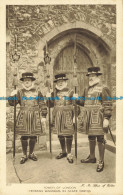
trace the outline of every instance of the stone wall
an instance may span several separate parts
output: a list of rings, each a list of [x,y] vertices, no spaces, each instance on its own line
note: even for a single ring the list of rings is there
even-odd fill
[[[34,73],[37,79],[36,85],[43,93],[45,96],[47,89],[46,85],[47,67],[43,66],[44,48],[47,39],[48,42],[49,54],[52,57],[50,69],[51,76],[51,80],[53,80],[53,68],[55,60],[57,56],[56,53],[62,49],[63,45],[69,42],[70,36],[67,37],[63,32],[69,29],[69,33],[73,33],[73,29],[82,29],[81,44],[85,45],[89,48],[91,57],[94,61],[95,57],[93,57],[94,51],[96,56],[100,56],[98,54],[102,52],[102,57],[99,63],[104,64],[104,72],[106,76],[107,74],[107,70],[109,70],[109,76],[107,76],[106,81],[108,83],[110,83],[111,90],[113,95],[115,95],[116,89],[116,66],[115,62],[116,32],[116,9],[115,5],[45,5],[34,5],[36,6],[26,5],[11,5],[7,7],[7,29],[10,33],[10,42],[7,43],[7,51],[6,55],[7,59],[6,70],[7,70],[6,74],[7,78],[6,88],[7,96],[9,96],[13,88],[13,78],[14,68],[17,67],[18,73],[18,81],[21,76],[22,72],[30,70]],[[12,146],[13,124],[13,107],[10,107],[7,102],[7,146],[8,152]],[[18,62],[14,63],[12,57],[15,51],[15,35],[17,35],[17,52],[20,57]],[[104,59],[104,49],[102,47],[106,48],[106,52],[108,52],[108,57]],[[90,45],[89,39],[90,34],[88,34],[91,30],[91,36],[95,41],[92,40]],[[16,151],[19,151],[20,144],[17,138],[18,146]],[[57,34],[60,34],[61,37],[55,41]],[[18,84],[18,88],[22,87],[20,81]],[[99,40],[99,44],[94,45],[98,39]],[[56,42],[60,42],[56,46]],[[86,39],[84,37],[86,33]],[[101,41],[101,40],[103,40],[103,45]]]

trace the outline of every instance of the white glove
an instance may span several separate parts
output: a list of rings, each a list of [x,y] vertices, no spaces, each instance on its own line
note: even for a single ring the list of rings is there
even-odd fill
[[[109,125],[109,120],[108,119],[104,119],[103,124],[103,128],[107,128]]]
[[[17,90],[13,90],[11,93],[11,96],[13,96],[17,95]]]
[[[75,123],[75,115],[73,118],[73,123]]]
[[[44,123],[42,122],[46,122],[46,118],[41,118],[41,122]]]
[[[75,123],[75,115],[73,118],[73,123]],[[77,123],[78,121],[78,116],[77,118]]]
[[[74,92],[73,96],[74,98],[78,98],[78,94],[75,94]]]
[[[46,96],[47,97],[51,97],[51,93],[47,93]]]
[[[46,118],[41,118],[42,128],[43,133],[45,133],[46,129]]]

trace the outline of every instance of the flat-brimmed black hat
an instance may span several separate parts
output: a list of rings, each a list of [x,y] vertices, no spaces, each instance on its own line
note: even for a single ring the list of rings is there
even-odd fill
[[[29,78],[33,81],[36,80],[33,75],[33,73],[27,72],[23,73],[22,74],[22,78],[19,79],[22,81],[24,81],[25,78]]]
[[[89,68],[88,69],[88,73],[85,75],[88,76],[91,74],[102,75],[102,73],[100,71],[100,67],[91,67]]]
[[[55,79],[54,82],[56,82],[60,80],[68,80],[68,77],[67,79],[66,74],[62,73],[55,75]]]

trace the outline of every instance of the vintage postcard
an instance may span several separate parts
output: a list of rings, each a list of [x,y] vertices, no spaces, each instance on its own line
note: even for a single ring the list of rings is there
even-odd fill
[[[21,0],[17,1],[13,0],[0,1],[0,17],[1,21],[0,28],[0,53],[1,57],[0,74],[0,135],[1,133],[0,170],[1,177],[0,186],[0,194],[4,195],[56,194],[54,195],[67,194],[85,195],[90,194],[119,195],[123,195],[123,170],[122,165],[123,153],[122,148],[123,130],[122,132],[123,124],[122,120],[123,116],[123,69],[122,65],[123,55],[123,0],[83,0],[57,1],[41,0],[29,1]]]

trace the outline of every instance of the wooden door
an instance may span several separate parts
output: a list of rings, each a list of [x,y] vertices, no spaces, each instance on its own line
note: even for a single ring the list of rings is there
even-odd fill
[[[67,47],[63,50],[61,52],[57,57],[55,61],[54,70],[54,75],[61,72],[65,72],[69,80],[68,79],[68,84],[69,88],[74,89],[73,77],[74,65],[73,54],[74,50],[73,46],[68,46],[70,47]],[[77,73],[78,87],[77,91],[79,95],[82,95],[84,90],[84,88],[88,86],[88,78],[86,76],[88,67],[92,66],[91,62],[87,55],[86,55],[84,51],[77,47],[77,53],[76,51],[77,61]]]

